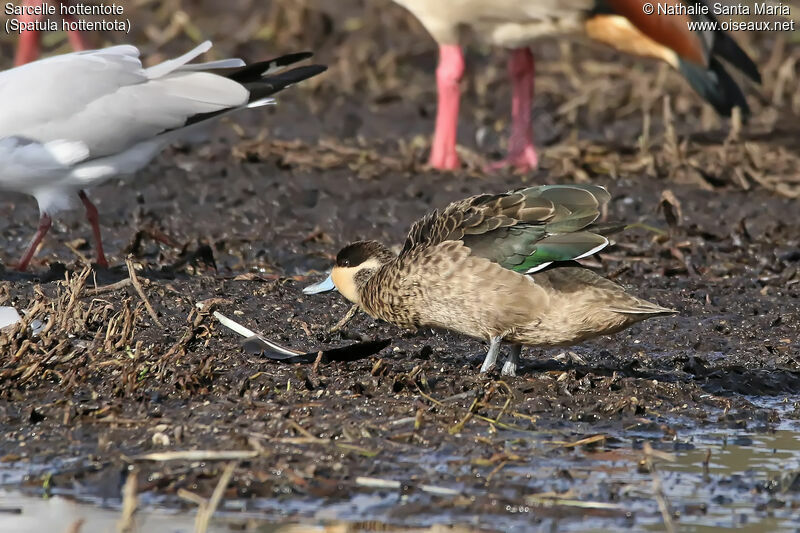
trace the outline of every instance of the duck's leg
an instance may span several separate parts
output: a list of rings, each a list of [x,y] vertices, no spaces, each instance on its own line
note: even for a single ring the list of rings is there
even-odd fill
[[[495,366],[496,362],[499,352],[502,340],[502,337],[497,336],[490,339],[490,347],[487,353],[484,361],[479,372],[483,373],[487,372]]]
[[[509,355],[501,371],[501,375],[514,377],[518,366],[520,362],[520,356],[522,348],[522,344],[512,344],[510,350]]]
[[[97,256],[97,264],[102,267],[107,268],[109,266],[104,253],[99,225],[99,218],[97,209],[89,199],[85,192],[82,190],[78,193],[86,211],[87,219],[91,224],[94,236]]]
[[[461,47],[457,45],[440,45],[439,52],[439,63],[436,72],[438,99],[435,132],[430,156],[429,165],[437,169],[448,170],[457,169],[460,165],[456,150],[456,143],[459,107],[460,103],[460,83],[464,70],[464,59]]]
[[[45,213],[42,213],[37,231],[32,240],[26,252],[15,268],[19,271],[25,271],[27,268],[39,245],[51,226],[52,220],[50,216]]]
[[[490,168],[496,170],[512,166],[520,170],[526,171],[536,168],[538,164],[538,157],[533,142],[532,135],[531,114],[534,83],[534,58],[528,46],[511,50],[508,65],[509,74],[512,84],[512,117],[511,132],[508,143],[508,156],[503,160],[492,164]]]

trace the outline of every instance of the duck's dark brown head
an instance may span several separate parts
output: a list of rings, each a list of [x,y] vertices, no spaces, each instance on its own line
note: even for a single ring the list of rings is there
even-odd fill
[[[338,291],[346,298],[356,304],[360,303],[360,291],[368,281],[382,265],[394,259],[395,255],[385,246],[375,241],[359,241],[350,244],[344,248],[337,254],[336,263],[331,273],[331,278]]]

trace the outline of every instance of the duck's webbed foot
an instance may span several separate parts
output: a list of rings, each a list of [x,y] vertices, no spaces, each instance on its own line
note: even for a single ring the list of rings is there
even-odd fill
[[[502,341],[502,337],[497,336],[490,339],[490,346],[480,370],[481,373],[485,373],[494,368],[499,353],[500,347]]]
[[[501,371],[501,375],[514,377],[518,366],[520,362],[520,357],[522,346],[521,344],[512,344],[510,350],[509,355]]]

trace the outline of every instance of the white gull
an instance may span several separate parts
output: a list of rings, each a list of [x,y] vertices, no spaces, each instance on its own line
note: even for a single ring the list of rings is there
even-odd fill
[[[134,173],[151,161],[161,149],[196,125],[231,111],[274,103],[269,96],[288,86],[325,71],[325,66],[311,65],[281,71],[285,66],[310,57],[310,53],[292,54],[246,66],[240,58],[195,64],[188,63],[212,47],[207,41],[183,55],[148,68],[142,66],[138,48],[128,45],[65,54],[37,61],[0,72],[0,190],[25,193],[37,198],[41,215],[38,230],[17,268],[24,271],[50,226],[54,214],[69,207],[76,193],[83,202],[95,236],[98,265],[107,266],[101,242],[96,209],[85,194],[85,189],[115,177]]]

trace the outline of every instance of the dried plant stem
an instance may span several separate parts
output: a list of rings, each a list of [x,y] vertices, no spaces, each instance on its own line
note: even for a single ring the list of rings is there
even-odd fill
[[[134,469],[129,472],[122,491],[122,507],[120,519],[117,525],[117,529],[118,533],[132,533],[135,529],[134,515],[136,511],[138,503],[137,494],[137,470]]]
[[[195,522],[194,533],[205,533],[207,532],[211,517],[216,510],[220,503],[237,465],[235,461],[227,464],[210,499],[205,504],[200,506]]]
[[[130,256],[126,258],[126,264],[128,269],[130,280],[132,284],[142,300],[148,313],[159,328],[164,328],[163,324],[159,320],[155,311],[151,305],[136,274],[131,257]]]
[[[353,304],[348,311],[334,326],[329,329],[329,333],[334,333],[340,330],[354,317],[358,310],[358,306]]]

